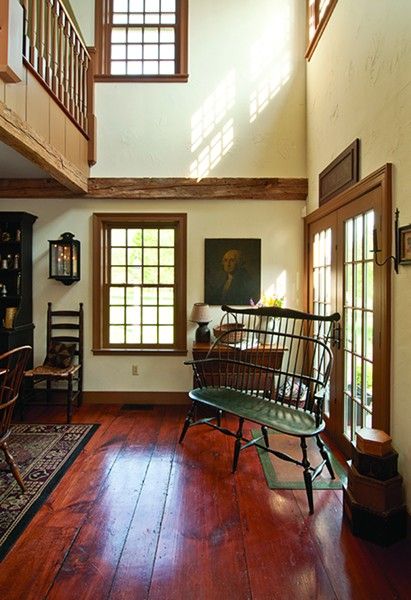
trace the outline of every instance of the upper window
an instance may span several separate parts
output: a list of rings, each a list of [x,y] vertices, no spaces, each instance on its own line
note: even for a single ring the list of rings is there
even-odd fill
[[[125,81],[187,81],[188,0],[96,0],[96,45],[97,57],[96,79],[100,81],[110,80]]]
[[[93,337],[93,352],[178,352],[185,353],[186,349],[186,214],[118,214],[102,213],[93,215],[94,227],[94,287],[93,310],[94,314]]]
[[[334,9],[337,3],[337,0],[307,0],[307,19],[308,41],[308,46],[305,56],[309,61],[313,54],[319,40]]]

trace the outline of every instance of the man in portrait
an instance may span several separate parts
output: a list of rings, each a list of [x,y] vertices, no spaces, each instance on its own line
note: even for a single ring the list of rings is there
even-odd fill
[[[259,240],[243,240],[238,244],[234,244],[235,240],[226,240],[226,244],[232,241],[233,245],[221,250],[219,256],[215,256],[215,260],[209,260],[206,266],[206,286],[205,301],[210,304],[249,305],[251,299],[258,299],[260,294],[259,255]],[[246,242],[249,242],[251,253],[251,260],[246,252],[247,246]],[[208,242],[217,242],[221,240],[206,240],[206,248]],[[258,250],[256,245],[250,242],[258,242]],[[206,254],[206,264],[210,256]]]

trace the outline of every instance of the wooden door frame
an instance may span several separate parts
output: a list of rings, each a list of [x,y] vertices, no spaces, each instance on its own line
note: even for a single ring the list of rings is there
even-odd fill
[[[336,233],[337,229],[337,212],[331,212],[306,225],[305,232],[307,243],[307,252],[305,253],[306,263],[306,269],[307,277],[305,278],[306,292],[306,300],[307,298],[306,308],[307,312],[311,312],[313,305],[313,291],[308,285],[310,274],[313,274],[313,262],[312,241],[314,236],[319,232],[329,228]],[[335,378],[330,379],[330,411],[328,416],[324,411],[324,418],[328,432],[334,437],[338,436],[338,432],[334,430],[334,426],[335,420],[329,418],[332,414],[334,417],[336,408],[335,401],[336,395],[335,382]],[[336,266],[337,259],[335,249],[332,249],[332,284],[331,282],[332,294],[331,303],[334,308],[337,302],[336,293],[336,281],[337,275],[336,270]],[[336,367],[336,355],[334,347],[330,349],[333,351],[334,365],[334,370]],[[316,223],[320,224],[317,232],[316,230]],[[335,242],[333,233],[332,241]],[[309,228],[313,225],[313,229]]]
[[[392,254],[392,165],[388,163],[382,167],[340,194],[307,216],[304,224],[305,246],[306,250],[305,257],[305,294],[307,311],[309,308],[309,290],[308,286],[309,276],[310,253],[308,231],[309,233],[309,225],[338,210],[376,189],[380,187],[381,197],[381,213],[375,225],[378,232],[378,239],[381,250],[380,257],[384,258]],[[380,294],[381,302],[375,307],[376,319],[381,323],[381,330],[379,344],[381,349],[380,358],[376,365],[379,380],[384,383],[384,400],[383,405],[376,405],[374,416],[379,428],[389,433],[390,429],[391,360],[391,289],[392,271],[391,262],[389,261],[385,266],[375,268],[382,269]],[[381,357],[387,357],[386,361]]]

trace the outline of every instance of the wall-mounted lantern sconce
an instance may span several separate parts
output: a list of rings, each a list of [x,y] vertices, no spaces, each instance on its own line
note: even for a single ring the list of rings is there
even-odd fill
[[[399,229],[398,225],[399,221],[399,211],[400,210],[396,209],[395,214],[394,232],[395,246],[395,254],[387,257],[382,262],[378,260],[377,255],[381,250],[378,246],[377,228],[374,228],[373,233],[373,247],[371,251],[374,255],[374,261],[377,266],[384,266],[388,261],[392,259],[395,272],[398,274],[399,263],[402,262],[400,252],[399,243],[400,245],[399,234]]]
[[[49,277],[60,281],[66,285],[70,285],[75,282],[80,280],[80,241],[74,239],[74,234],[66,232],[61,235],[59,240],[49,240]]]

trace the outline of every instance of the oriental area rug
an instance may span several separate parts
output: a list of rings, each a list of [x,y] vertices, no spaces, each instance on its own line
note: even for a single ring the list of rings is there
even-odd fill
[[[0,560],[2,560],[24,529],[86,445],[99,425],[79,424],[14,424],[12,428],[11,434],[7,442],[11,453],[18,465],[27,489],[23,495],[4,458],[4,454],[0,449]]]
[[[257,447],[258,454],[269,489],[305,489],[302,467],[278,458],[272,454]],[[325,466],[322,472],[313,482],[313,489],[319,490],[324,489],[341,489],[343,483],[346,483],[346,473],[344,468],[327,446],[330,456],[331,462],[335,475],[335,479],[331,479],[327,469]],[[299,438],[278,433],[269,433],[269,444],[273,449],[301,460],[302,456]],[[314,438],[307,438],[308,459],[313,466],[317,465],[322,461],[316,442]],[[252,434],[254,439],[258,438],[262,433],[258,430],[253,430]]]

